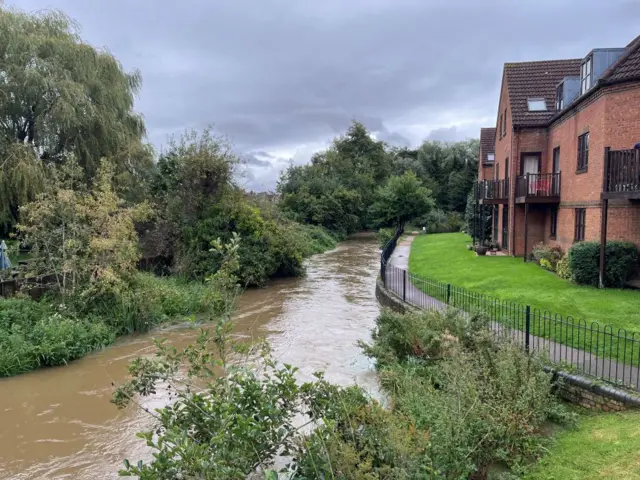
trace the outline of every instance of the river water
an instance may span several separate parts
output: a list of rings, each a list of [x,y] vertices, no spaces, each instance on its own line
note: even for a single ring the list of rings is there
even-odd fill
[[[150,417],[135,407],[121,411],[109,402],[113,390],[112,382],[121,383],[126,377],[127,364],[134,357],[154,354],[153,338],[164,337],[180,348],[196,340],[197,330],[185,327],[173,328],[120,340],[115,345],[63,367],[42,370],[0,381],[0,479],[102,479],[117,478],[117,472],[125,458],[135,461],[148,458],[149,453],[144,443],[134,435],[150,426]],[[274,280],[266,288],[247,291],[239,298],[235,330],[247,335],[267,338],[277,359],[299,367],[301,380],[311,379],[313,371],[324,370],[328,380],[344,385],[356,383],[375,395],[377,391],[376,377],[372,365],[356,345],[358,339],[368,340],[379,308],[374,295],[375,280],[378,270],[378,246],[372,238],[356,237],[340,244],[336,250],[309,259],[306,278]],[[159,407],[167,401],[160,395],[144,406]]]

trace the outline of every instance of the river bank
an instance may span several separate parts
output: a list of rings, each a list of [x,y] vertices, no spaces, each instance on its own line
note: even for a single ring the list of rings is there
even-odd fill
[[[107,349],[91,354],[64,367],[57,367],[0,380],[0,425],[0,477],[21,480],[71,478],[78,479],[115,478],[124,458],[147,458],[148,452],[143,442],[134,435],[148,426],[149,418],[134,409],[119,411],[108,401],[113,391],[112,383],[120,383],[127,375],[127,363],[135,357],[154,354],[153,338],[165,337],[178,347],[193,343],[198,333],[195,329],[174,326],[146,334],[123,338]],[[376,375],[369,360],[363,356],[355,342],[368,339],[380,309],[373,292],[379,264],[379,251],[373,235],[366,234],[347,239],[334,250],[314,256],[307,261],[307,272],[304,277],[272,280],[266,288],[247,290],[239,300],[235,320],[237,333],[249,337],[267,337],[277,360],[298,366],[301,379],[310,379],[314,371],[323,370],[330,381],[343,385],[358,384],[377,396]],[[147,406],[153,408],[161,406],[167,401],[162,391]]]

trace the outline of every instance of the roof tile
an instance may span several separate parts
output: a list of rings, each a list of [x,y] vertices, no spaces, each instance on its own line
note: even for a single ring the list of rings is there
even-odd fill
[[[494,153],[495,145],[496,132],[496,128],[481,128],[480,139],[480,155],[482,163],[487,163],[487,153]]]
[[[561,60],[509,63],[504,66],[509,95],[513,126],[543,126],[556,113],[555,106],[556,87],[564,77],[579,75],[582,59]],[[539,112],[529,112],[527,100],[531,98],[544,98],[547,105],[547,111]]]
[[[622,81],[640,78],[640,36],[637,36],[626,48],[626,50],[618,60],[604,75],[607,81],[613,82]]]

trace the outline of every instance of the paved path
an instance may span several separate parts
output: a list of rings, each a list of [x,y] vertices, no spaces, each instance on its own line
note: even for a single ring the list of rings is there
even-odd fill
[[[639,374],[640,370],[637,365],[624,365],[620,362],[597,356],[587,352],[570,347],[542,337],[530,335],[530,348],[535,351],[546,351],[550,359],[557,364],[563,362],[573,365],[577,371],[615,383],[620,382],[640,392]],[[447,304],[427,295],[413,284],[408,274],[408,264],[411,245],[416,236],[412,234],[401,238],[389,260],[385,273],[386,288],[409,304],[421,309],[442,311],[448,308]],[[492,322],[491,327],[495,331],[508,334],[524,345],[525,341],[525,335],[523,331],[509,328],[499,322]],[[640,352],[640,344],[635,347],[634,361]]]

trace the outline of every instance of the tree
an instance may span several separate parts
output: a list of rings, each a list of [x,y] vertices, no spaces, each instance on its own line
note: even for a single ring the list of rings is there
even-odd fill
[[[17,221],[19,206],[35,198],[35,194],[42,191],[45,175],[45,164],[59,164],[73,156],[82,168],[85,180],[90,180],[96,175],[101,158],[108,157],[116,166],[115,176],[125,181],[137,171],[139,165],[148,166],[151,159],[149,149],[140,142],[145,132],[142,118],[133,111],[134,98],[142,84],[139,72],[126,73],[119,62],[108,52],[96,49],[80,40],[77,25],[59,11],[46,11],[30,14],[0,8],[0,105],[0,224]]]
[[[136,270],[139,257],[137,235],[133,222],[149,217],[150,209],[147,204],[125,207],[113,188],[114,169],[111,163],[104,160],[99,169],[95,189],[89,192],[77,179],[81,171],[72,167],[56,170],[57,176],[51,179],[52,184],[46,193],[40,194],[36,200],[23,206],[22,223],[17,226],[22,241],[32,247],[34,259],[28,266],[29,273],[37,275],[55,274],[62,296],[79,292],[93,294],[126,289]]]
[[[401,226],[417,217],[426,215],[435,205],[430,190],[423,186],[420,181],[413,172],[408,172],[400,176],[391,176],[385,186],[379,188],[376,194],[376,201],[371,207],[372,217],[381,225],[388,225]]]

